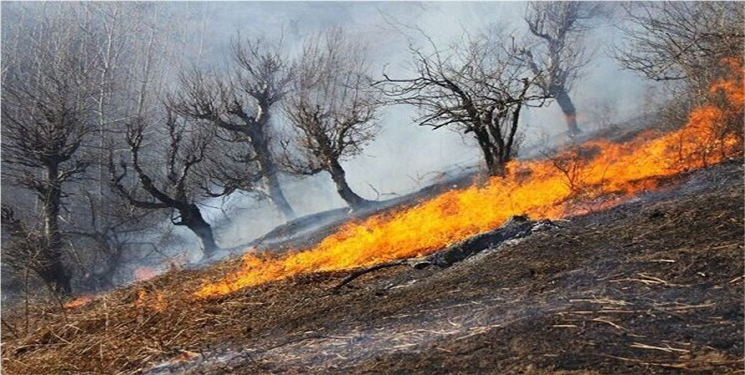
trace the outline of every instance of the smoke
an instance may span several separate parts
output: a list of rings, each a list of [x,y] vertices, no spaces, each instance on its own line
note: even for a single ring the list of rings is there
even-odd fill
[[[376,69],[397,76],[407,76],[410,56],[407,50],[409,39],[421,43],[423,38],[411,28],[418,27],[437,43],[444,45],[454,41],[466,32],[475,33],[496,22],[509,30],[527,31],[522,16],[526,3],[522,2],[300,2],[262,3],[264,2],[200,4],[205,15],[208,33],[202,36],[213,56],[223,56],[231,36],[238,32],[245,36],[264,36],[282,39],[284,46],[293,50],[298,50],[305,35],[332,26],[341,26],[368,41]],[[408,193],[431,183],[437,172],[477,165],[480,159],[479,151],[471,141],[452,131],[417,127],[412,120],[417,114],[413,107],[394,106],[383,109],[379,119],[382,130],[378,138],[367,147],[364,154],[344,163],[350,185],[357,192],[367,199],[384,199]],[[641,104],[643,81],[629,72],[621,71],[607,51],[608,41],[618,38],[617,31],[606,18],[590,33],[587,41],[595,53],[583,76],[574,86],[571,93],[577,106],[580,125],[589,130],[598,129],[601,116],[608,122],[617,122],[634,116]],[[237,246],[266,232],[283,221],[266,201],[256,202],[252,196],[234,196],[230,203],[242,208],[235,211],[219,232],[220,242],[226,246]],[[344,206],[327,174],[322,173],[305,179],[285,177],[283,187],[290,202],[300,215]],[[561,137],[566,131],[563,116],[556,103],[546,107],[527,110],[523,120],[527,146],[543,139]],[[217,220],[226,214],[212,209],[207,215]]]
[[[216,2],[164,3],[164,7],[175,16],[169,20],[177,44],[188,46],[183,62],[219,69],[225,69],[231,38],[239,32],[244,38],[261,36],[282,41],[285,48],[297,52],[305,36],[331,26],[340,26],[369,42],[376,74],[385,70],[393,76],[407,76],[410,57],[407,48],[410,39],[419,44],[423,38],[411,28],[417,27],[441,46],[459,39],[464,32],[475,33],[496,22],[508,30],[527,31],[522,17],[526,2]],[[367,199],[386,199],[412,192],[436,180],[438,172],[478,165],[481,156],[473,142],[452,131],[417,127],[412,120],[418,114],[414,108],[403,106],[384,107],[379,117],[381,132],[378,138],[367,147],[364,154],[343,163],[352,189]],[[600,108],[617,120],[632,117],[641,104],[643,85],[641,79],[620,69],[607,53],[608,41],[619,38],[610,20],[602,20],[587,41],[596,52],[595,57],[585,70],[585,75],[570,91],[577,106],[580,126],[593,130]],[[204,216],[216,229],[218,243],[224,247],[240,246],[284,223],[282,218],[267,200],[257,200],[255,194],[235,194],[226,200],[217,199],[204,203]],[[338,196],[328,174],[323,173],[307,178],[283,176],[283,187],[290,203],[300,216],[346,206]],[[563,116],[555,103],[547,107],[527,110],[522,118],[527,145],[534,144],[545,138],[559,138],[565,131]],[[197,242],[189,231],[178,228],[173,232],[188,242]],[[11,31],[11,21],[3,25],[3,31]]]

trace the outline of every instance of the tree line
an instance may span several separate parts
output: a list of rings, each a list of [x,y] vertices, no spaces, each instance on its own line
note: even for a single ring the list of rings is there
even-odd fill
[[[351,188],[342,164],[363,153],[382,128],[379,119],[387,105],[405,105],[417,108],[417,124],[435,129],[452,128],[476,141],[488,175],[503,175],[506,164],[517,156],[524,133],[522,116],[527,108],[540,107],[556,102],[564,115],[568,136],[575,137],[582,132],[571,93],[593,55],[587,42],[588,33],[613,12],[621,12],[631,20],[623,25],[624,43],[612,49],[621,66],[656,80],[672,82],[677,91],[699,92],[717,77],[703,74],[735,51],[743,51],[743,5],[736,3],[640,3],[612,9],[598,2],[530,2],[524,12],[525,33],[496,26],[464,33],[451,44],[440,44],[418,29],[420,43],[409,43],[409,69],[394,74],[375,64],[365,39],[336,26],[307,35],[295,52],[279,38],[232,36],[226,65],[194,63],[205,59],[202,46],[183,42],[196,36],[163,19],[174,16],[173,9],[152,4],[97,3],[52,4],[13,11],[24,17],[3,26],[2,86],[3,265],[16,274],[35,275],[55,293],[70,294],[75,280],[83,289],[113,287],[112,277],[142,233],[166,221],[194,232],[206,257],[219,248],[212,225],[204,218],[203,203],[242,191],[269,201],[287,221],[297,217],[283,190],[280,175],[308,176],[326,172],[340,196],[353,210],[372,204]]]

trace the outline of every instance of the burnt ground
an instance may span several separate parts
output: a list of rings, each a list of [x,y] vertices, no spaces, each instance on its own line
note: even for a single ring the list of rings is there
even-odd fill
[[[647,194],[617,207],[557,222],[562,227],[498,246],[447,269],[390,268],[366,275],[335,291],[334,287],[346,276],[346,272],[307,275],[251,288],[211,301],[194,301],[189,295],[204,278],[217,278],[238,264],[229,262],[205,270],[172,272],[148,282],[101,296],[90,304],[62,315],[52,307],[36,307],[29,334],[21,334],[22,316],[6,316],[3,321],[17,332],[16,336],[3,329],[3,372],[22,374],[56,373],[241,374],[272,373],[491,373],[510,374],[723,373],[743,373],[743,270],[743,172],[740,160],[682,176],[664,190]],[[167,306],[162,310],[143,308],[132,301],[138,290],[163,292]]]

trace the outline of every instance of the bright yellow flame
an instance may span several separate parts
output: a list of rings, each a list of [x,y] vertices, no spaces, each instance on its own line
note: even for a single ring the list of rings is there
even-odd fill
[[[688,123],[678,131],[665,134],[646,132],[630,142],[621,144],[596,139],[582,145],[581,149],[594,151],[594,156],[576,159],[579,184],[568,184],[568,176],[557,168],[554,160],[520,161],[509,163],[505,177],[493,177],[483,186],[450,191],[410,208],[396,212],[378,215],[361,222],[347,224],[313,248],[279,258],[264,254],[245,254],[241,269],[217,282],[204,285],[194,294],[201,299],[226,294],[247,287],[311,272],[346,270],[403,258],[425,255],[464,238],[498,227],[512,215],[525,214],[534,217],[556,218],[580,212],[571,202],[580,196],[587,201],[612,193],[627,198],[641,191],[655,188],[657,179],[722,161],[728,155],[741,152],[740,135],[726,132],[722,124],[734,114],[742,116],[743,96],[737,94],[742,86],[742,62],[736,68],[734,81],[720,81],[712,87],[712,92],[723,91],[733,109],[723,109],[710,105],[698,107],[690,114]],[[557,157],[571,160],[574,151],[569,150]],[[616,203],[623,199],[604,201]]]

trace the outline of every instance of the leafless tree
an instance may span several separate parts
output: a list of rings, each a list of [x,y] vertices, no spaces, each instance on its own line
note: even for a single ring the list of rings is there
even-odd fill
[[[392,78],[384,73],[384,80],[378,83],[387,97],[394,103],[413,105],[420,110],[419,125],[431,126],[434,130],[454,125],[464,134],[472,133],[481,149],[489,175],[503,175],[505,165],[516,155],[520,141],[519,123],[521,111],[527,106],[542,105],[545,100],[545,95],[536,84],[539,74],[535,74],[518,56],[520,48],[516,45],[512,36],[495,28],[492,33],[483,33],[473,37],[464,37],[461,43],[452,45],[446,49],[439,49],[429,37],[430,51],[419,48],[409,47],[413,58],[413,78]]]
[[[9,147],[20,144],[10,136],[11,121],[5,121],[10,115],[20,122],[39,127],[40,110],[32,107],[47,105],[50,113],[68,104],[67,116],[85,120],[85,134],[73,157],[60,165],[60,173],[66,179],[60,183],[60,205],[55,219],[61,245],[59,266],[70,279],[64,282],[74,288],[97,288],[112,286],[111,281],[121,275],[122,265],[141,252],[142,238],[166,217],[144,209],[137,209],[116,193],[108,181],[108,150],[126,147],[126,125],[139,117],[147,117],[156,112],[164,88],[175,76],[173,67],[195,53],[185,44],[190,32],[188,10],[155,4],[90,3],[16,3],[3,5],[2,46],[3,106],[3,204],[15,207],[15,218],[35,237],[37,250],[44,249],[45,199],[27,185],[30,180],[45,181],[45,168],[14,163]],[[67,85],[66,92],[53,93],[59,98],[65,97],[68,101],[55,108],[33,98],[50,94],[52,85]],[[23,242],[11,230],[3,231],[3,242],[14,246],[3,246],[3,262],[10,261],[16,244]],[[37,255],[29,261],[15,264],[50,264]],[[71,141],[78,137],[78,131],[63,131]],[[21,140],[28,146],[35,139],[24,135]],[[69,177],[64,171],[80,166]],[[179,21],[166,23],[162,19],[175,19]],[[40,83],[47,91],[36,90]],[[72,55],[76,63],[68,63]],[[44,121],[53,121],[50,115]]]
[[[167,209],[171,211],[171,220],[174,225],[187,227],[199,238],[201,248],[207,257],[218,248],[210,224],[205,220],[197,203],[208,184],[197,169],[205,160],[214,135],[166,109],[165,118],[156,121],[154,126],[144,119],[138,119],[130,123],[127,129],[126,140],[129,147],[129,156],[136,181],[134,188],[128,188],[125,184],[129,170],[129,163],[122,158],[117,167],[113,151],[108,158],[112,184],[118,193],[134,206],[142,209],[157,210]],[[158,155],[152,149],[165,142],[165,154]],[[164,131],[164,139],[158,134],[158,130]],[[231,191],[226,189],[225,194]]]
[[[341,161],[360,154],[366,144],[373,140],[378,131],[375,115],[380,105],[378,91],[372,88],[364,43],[353,39],[340,28],[333,28],[309,38],[300,57],[292,92],[283,105],[284,112],[296,132],[293,144],[295,150],[287,153],[284,164],[291,172],[308,175],[325,171],[330,174],[340,196],[351,208],[359,207],[369,202],[351,190]]]
[[[632,3],[624,6],[627,22],[619,26],[625,37],[623,44],[614,47],[615,55],[622,67],[638,72],[651,79],[658,81],[668,81],[689,83],[700,94],[708,90],[708,86],[717,73],[715,67],[719,66],[723,58],[732,57],[742,57],[745,44],[745,4],[738,2],[677,2],[665,1]]]
[[[266,194],[280,212],[288,219],[294,218],[295,214],[285,197],[278,178],[278,170],[271,147],[271,113],[275,106],[285,95],[292,79],[292,68],[277,46],[273,46],[262,40],[246,41],[239,36],[232,41],[232,55],[235,68],[229,77],[222,79],[205,74],[196,69],[182,75],[180,92],[171,100],[171,107],[180,114],[198,120],[205,121],[222,130],[232,133],[232,139],[250,148],[251,157],[245,159],[247,169],[253,170],[258,163]],[[241,182],[236,177],[230,182],[238,182],[241,190],[251,191],[256,189],[256,184],[250,179]]]
[[[43,266],[37,270],[41,278],[54,287],[57,292],[70,293],[70,276],[62,261],[63,247],[59,219],[63,201],[67,196],[63,186],[83,177],[90,160],[85,157],[85,144],[95,129],[91,120],[94,90],[89,63],[84,57],[88,46],[70,36],[69,29],[56,24],[46,26],[45,39],[36,39],[33,44],[27,45],[28,53],[23,61],[15,61],[3,66],[2,111],[2,128],[3,172],[10,182],[33,192],[41,202],[44,223],[43,236],[44,241]]]
[[[525,20],[533,37],[534,41],[530,47],[524,49],[523,54],[527,62],[535,74],[540,74],[536,82],[548,97],[554,98],[564,114],[570,137],[580,133],[580,129],[577,123],[577,115],[575,106],[569,94],[572,86],[589,60],[589,55],[584,44],[584,37],[590,26],[590,21],[601,13],[602,2],[592,2],[567,1],[563,2],[551,1],[542,2],[534,1],[527,4]]]
[[[97,137],[89,142],[93,161],[86,181],[71,187],[70,205],[61,218],[68,224],[62,233],[73,255],[71,264],[80,276],[76,281],[79,289],[99,289],[113,287],[117,272],[125,262],[129,243],[149,230],[163,218],[141,209],[135,209],[111,189],[108,177],[108,146],[119,148],[125,145],[122,135],[128,119],[146,114],[155,103],[162,83],[166,78],[165,61],[175,55],[166,41],[173,36],[167,27],[157,22],[166,13],[162,6],[153,4],[97,3],[66,4],[72,15],[70,23],[76,26],[76,38],[91,46],[90,59],[95,62],[90,67],[95,89],[93,113]],[[94,181],[98,189],[92,189]]]

